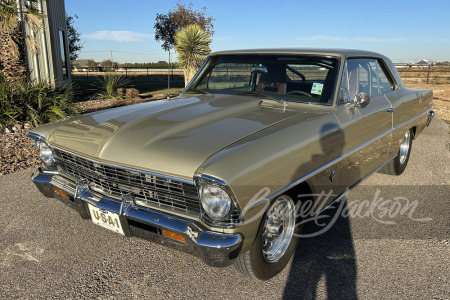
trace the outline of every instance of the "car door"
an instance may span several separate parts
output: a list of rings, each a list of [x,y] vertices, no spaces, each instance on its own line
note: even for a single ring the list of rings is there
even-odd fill
[[[338,103],[338,108],[335,114],[340,123],[343,136],[343,144],[339,147],[342,147],[343,158],[340,162],[339,168],[340,176],[339,175],[341,188],[351,187],[361,179],[370,174],[386,161],[390,157],[389,147],[391,140],[390,131],[392,127],[392,120],[391,105],[380,88],[379,78],[377,70],[377,60],[374,58],[347,58],[345,64],[339,92]],[[361,96],[361,93],[366,93],[370,98],[370,102],[366,107],[355,105],[353,100],[357,95]]]

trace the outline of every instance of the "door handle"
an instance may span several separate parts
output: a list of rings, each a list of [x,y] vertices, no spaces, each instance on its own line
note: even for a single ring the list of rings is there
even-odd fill
[[[391,113],[395,112],[395,108],[394,108],[390,107],[392,108],[387,109],[386,112],[391,112]]]

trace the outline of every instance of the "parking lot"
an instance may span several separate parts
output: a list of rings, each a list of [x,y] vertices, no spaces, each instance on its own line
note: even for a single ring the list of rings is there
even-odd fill
[[[241,275],[232,267],[221,269],[209,267],[196,257],[136,238],[126,238],[81,219],[77,213],[56,200],[43,197],[29,179],[31,170],[0,177],[0,299],[25,298],[29,299],[92,298],[164,299],[168,298],[187,299],[201,298],[232,299],[425,299],[449,299],[450,295],[450,223],[450,142],[448,125],[436,118],[414,142],[409,164],[404,174],[397,178],[377,173],[350,193],[346,204],[350,217],[341,216],[324,234],[302,239],[290,264],[280,275],[266,282],[255,281]],[[363,205],[365,200],[378,203],[374,209]],[[307,230],[314,232],[315,224],[308,224]]]

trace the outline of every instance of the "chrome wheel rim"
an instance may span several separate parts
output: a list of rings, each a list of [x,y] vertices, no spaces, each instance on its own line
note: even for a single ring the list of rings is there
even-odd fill
[[[295,225],[295,206],[293,200],[287,196],[281,196],[272,204],[267,213],[263,229],[262,238],[262,253],[266,261],[271,262],[275,262],[282,258],[290,244],[294,233]]]
[[[400,148],[399,157],[400,155],[400,163],[403,164],[405,163],[410,149],[410,131],[407,131],[405,135],[401,145]]]

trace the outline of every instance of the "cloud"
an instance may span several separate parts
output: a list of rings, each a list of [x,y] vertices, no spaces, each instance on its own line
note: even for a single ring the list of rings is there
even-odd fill
[[[86,34],[82,35],[82,38],[93,40],[115,41],[118,42],[144,42],[152,39],[155,37],[151,34],[147,34],[128,31],[97,31],[90,34]]]
[[[409,41],[409,39],[401,37],[397,38],[386,38],[364,37],[357,37],[351,38],[347,37],[331,36],[321,35],[317,35],[315,36],[303,36],[297,37],[297,40],[308,41],[314,41],[319,42],[317,41],[338,42],[400,42]]]

